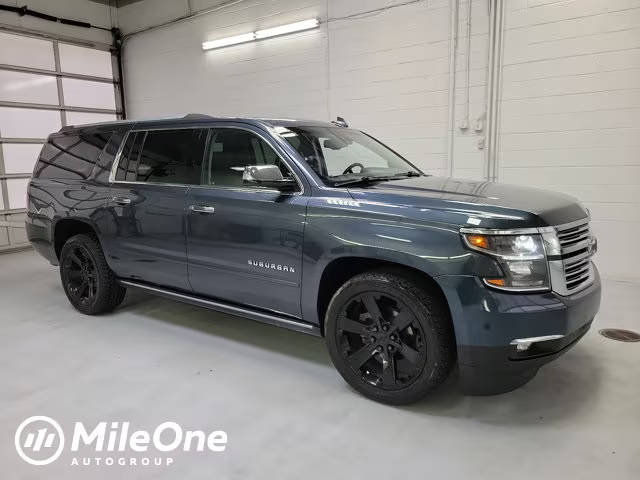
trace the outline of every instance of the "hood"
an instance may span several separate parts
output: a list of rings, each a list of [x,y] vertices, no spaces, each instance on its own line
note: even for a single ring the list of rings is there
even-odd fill
[[[486,228],[505,228],[534,227],[564,224],[587,217],[588,213],[576,198],[560,193],[529,187],[482,181],[478,181],[431,176],[423,176],[348,188],[350,193],[355,200],[399,205],[427,210],[445,211],[454,215],[447,219],[448,223],[467,224],[469,217],[480,219],[478,226]]]

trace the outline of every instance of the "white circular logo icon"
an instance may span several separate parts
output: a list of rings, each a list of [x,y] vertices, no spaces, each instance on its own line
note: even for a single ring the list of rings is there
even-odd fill
[[[46,416],[32,416],[23,421],[18,427],[15,434],[15,447],[17,452],[23,460],[30,464],[39,466],[49,464],[53,462],[61,455],[64,445],[64,434],[59,424],[54,420]]]

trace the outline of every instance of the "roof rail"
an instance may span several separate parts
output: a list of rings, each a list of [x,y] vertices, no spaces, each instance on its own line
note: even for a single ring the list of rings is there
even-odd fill
[[[214,118],[210,116],[210,115],[198,113],[190,113],[185,115],[181,118],[188,119],[209,119]]]

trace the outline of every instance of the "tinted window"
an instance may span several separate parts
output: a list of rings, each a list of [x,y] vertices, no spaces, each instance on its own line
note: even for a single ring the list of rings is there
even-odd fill
[[[94,178],[97,182],[106,183],[109,181],[109,177],[114,160],[121,144],[125,133],[122,128],[113,132],[109,141],[99,156],[94,169]]]
[[[133,132],[128,135],[121,154],[116,173],[116,181],[136,181],[137,177],[137,166],[140,150],[140,146],[147,132]]]
[[[68,135],[52,137],[43,147],[33,177],[60,179],[86,179],[90,177],[98,157],[111,136],[112,132],[84,133],[80,135]]]
[[[133,166],[137,172],[137,181],[144,182],[184,184],[200,184],[201,170],[208,130],[202,129],[180,129],[178,130],[163,130],[147,132],[138,160]],[[127,175],[133,175],[132,163],[130,160]]]
[[[238,129],[219,129],[214,132],[208,159],[208,174],[204,180],[211,185],[230,186],[239,187],[244,185],[242,179],[244,167],[251,165],[277,165],[284,176],[291,176],[290,172],[270,145],[257,135],[247,131]]]

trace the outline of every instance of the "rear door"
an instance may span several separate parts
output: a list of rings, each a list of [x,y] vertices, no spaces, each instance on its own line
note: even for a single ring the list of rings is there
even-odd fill
[[[302,250],[307,200],[300,179],[298,191],[286,193],[271,189],[245,185],[242,180],[243,166],[273,164],[279,166],[284,176],[296,175],[283,159],[284,154],[275,143],[256,129],[247,126],[243,128],[216,128],[212,131],[200,186],[191,188],[188,193],[188,248],[190,281],[193,291],[201,295],[300,317],[300,289],[302,266]]]
[[[129,132],[121,153],[119,162],[113,172],[109,203],[113,227],[109,233],[112,267],[118,276],[182,290],[190,291],[187,270],[185,218],[186,208],[186,194],[189,186],[200,183],[201,168],[208,132],[205,128],[170,128],[154,130],[137,130]]]

